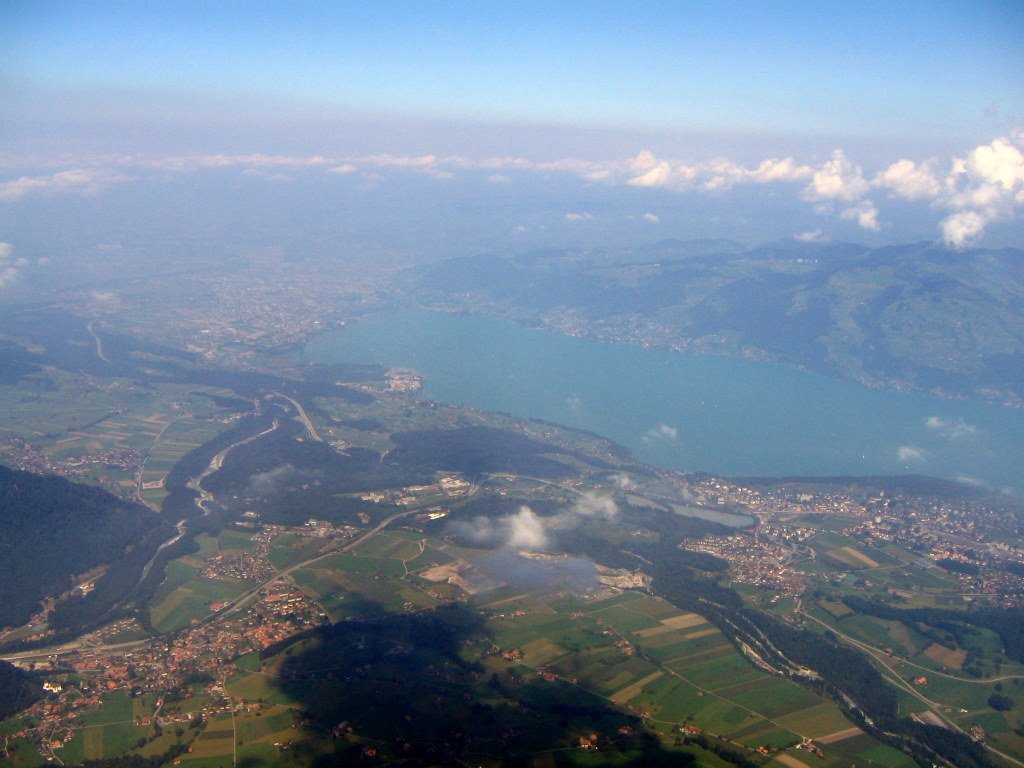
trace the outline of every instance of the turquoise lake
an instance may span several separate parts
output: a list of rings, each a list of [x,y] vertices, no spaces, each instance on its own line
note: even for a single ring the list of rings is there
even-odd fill
[[[545,419],[601,433],[630,448],[639,459],[664,468],[732,475],[854,475],[916,473],[975,482],[1024,494],[1024,410],[904,393],[875,391],[850,383],[777,365],[735,359],[691,355],[559,335],[492,318],[409,310],[375,314],[313,338],[304,351],[309,361],[371,363],[414,368],[424,375],[423,398]]]

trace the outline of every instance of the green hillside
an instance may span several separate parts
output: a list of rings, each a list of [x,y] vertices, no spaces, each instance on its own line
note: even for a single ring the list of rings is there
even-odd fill
[[[89,597],[93,619],[125,594],[158,542],[153,535],[162,524],[154,513],[139,505],[123,501],[100,489],[75,483],[56,476],[41,476],[0,466],[0,574],[0,626],[15,626],[25,623],[38,608],[43,597],[63,594],[77,585],[76,577],[102,565],[110,566]]]

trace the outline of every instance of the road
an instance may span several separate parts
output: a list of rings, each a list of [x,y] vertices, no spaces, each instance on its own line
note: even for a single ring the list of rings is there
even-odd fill
[[[84,638],[80,638],[62,645],[8,654],[0,655],[0,660],[10,662],[43,659],[68,655],[92,648],[103,653],[141,647],[152,643],[160,638],[150,638],[122,643],[107,645],[89,646]]]
[[[323,441],[300,403],[291,397],[278,392],[271,392],[272,395],[283,398],[289,402],[294,406],[298,413],[299,418],[305,427],[310,438],[311,439],[318,442],[323,442]]]
[[[842,633],[824,622],[802,611],[802,615],[824,627],[857,649],[866,653],[880,663],[883,668],[888,674],[883,673],[884,677],[922,702],[928,709],[945,727],[965,735],[969,735],[954,721],[946,716],[942,711],[943,705],[927,698],[914,686],[903,679],[896,670],[892,669],[886,662],[886,658],[870,646]],[[986,743],[981,743],[986,749],[1013,764],[1024,768],[1024,762],[1006,754]],[[934,670],[925,670],[930,674],[936,674]],[[991,681],[977,681],[981,682],[993,682]]]
[[[355,549],[382,531],[395,520],[422,512],[418,508],[394,514],[380,522],[377,526],[345,545],[288,567],[277,573],[273,577],[244,593],[218,612],[210,615],[198,623],[205,624],[217,620],[243,607],[263,589],[284,578],[294,572],[326,558]],[[4,655],[0,655],[0,660],[9,662],[35,660],[68,655],[90,649],[87,639],[83,637],[59,646],[31,650]],[[97,652],[108,653],[112,651],[133,649],[156,643],[175,633],[172,632],[140,640],[116,644],[94,646]]]
[[[397,513],[385,519],[375,527],[361,536],[345,545],[292,565],[278,572],[271,578],[245,592],[218,612],[207,618],[203,623],[220,618],[234,612],[245,605],[263,589],[295,572],[312,564],[335,555],[353,550],[361,545],[386,528],[394,520],[411,515],[421,513],[422,509],[418,508]]]
[[[159,507],[143,499],[142,495],[143,487],[143,478],[146,465],[155,449],[159,444],[164,434],[171,425],[181,420],[190,417],[182,415],[175,418],[164,425],[155,437],[138,469],[136,487],[136,493],[137,497],[153,510],[159,512]]]
[[[916,663],[904,658],[892,657],[894,661],[920,670],[930,676],[944,677],[961,683],[985,685],[1011,680],[1024,679],[1023,675],[1004,675],[979,679],[960,677],[930,668]],[[798,612],[820,624],[836,634],[849,640],[878,658],[877,650],[850,637],[841,633],[830,625],[798,609]]]

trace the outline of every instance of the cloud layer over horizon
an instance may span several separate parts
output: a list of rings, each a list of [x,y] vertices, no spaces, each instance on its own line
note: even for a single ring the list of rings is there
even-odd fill
[[[626,189],[660,189],[668,192],[717,196],[742,186],[774,187],[808,209],[808,215],[854,222],[863,231],[876,233],[889,226],[879,206],[894,201],[921,206],[941,216],[937,232],[944,245],[961,249],[979,244],[990,224],[1014,220],[1024,203],[1024,130],[1018,129],[943,162],[933,157],[917,161],[901,157],[870,174],[841,148],[819,163],[801,162],[791,156],[766,159],[748,166],[723,157],[687,163],[642,150],[630,158],[602,161],[571,157],[544,161],[514,156],[473,157],[458,155],[285,155],[259,153],[148,156],[139,154],[67,156],[27,160],[0,156],[0,205],[15,205],[27,197],[62,195],[98,196],[111,185],[132,183],[153,174],[177,175],[236,170],[248,177],[294,182],[303,173],[322,173],[340,177],[354,177],[373,182],[390,173],[413,172],[445,183],[469,174],[482,174],[487,183],[506,185],[513,174],[531,174],[545,184],[558,176],[576,177],[586,185],[604,185]],[[578,210],[559,214],[566,223],[585,224],[599,215],[590,211]],[[810,242],[827,239],[819,226],[793,235],[795,239]],[[661,222],[658,216],[648,211],[638,218],[652,225]]]

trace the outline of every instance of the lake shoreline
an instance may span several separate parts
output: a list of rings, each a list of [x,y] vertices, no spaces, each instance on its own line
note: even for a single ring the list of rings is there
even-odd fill
[[[1021,492],[1012,457],[1024,457],[1024,413],[1019,409],[966,399],[944,399],[915,392],[870,389],[857,383],[777,363],[739,359],[731,356],[678,353],[665,349],[567,335],[484,314],[416,309],[398,309],[364,315],[314,335],[301,355],[306,362],[374,363],[415,368],[425,376],[422,397],[550,421],[602,435],[628,447],[638,459],[665,469],[710,472],[720,476],[867,476],[921,474]]]

